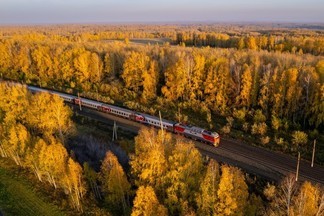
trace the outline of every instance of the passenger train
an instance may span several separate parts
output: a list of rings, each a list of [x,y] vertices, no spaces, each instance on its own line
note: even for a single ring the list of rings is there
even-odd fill
[[[46,90],[41,88],[30,86],[26,87],[33,93],[41,92],[45,92],[57,95],[64,99],[64,101],[74,104],[97,110],[101,112],[112,114],[121,117],[129,119],[133,121],[156,127],[161,127],[161,123],[160,119],[154,116],[149,115],[142,113],[137,112],[127,109],[87,99],[55,91],[50,90]],[[189,138],[210,144],[214,146],[218,146],[220,142],[220,138],[219,134],[215,132],[211,132],[207,130],[197,127],[162,119],[162,125],[165,130],[178,134],[182,135]]]

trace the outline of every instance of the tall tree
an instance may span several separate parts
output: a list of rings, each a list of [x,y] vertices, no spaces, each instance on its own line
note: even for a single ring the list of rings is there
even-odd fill
[[[45,174],[45,170],[43,170],[43,158],[40,156],[44,156],[44,152],[46,152],[47,146],[47,145],[43,139],[40,138],[39,137],[33,147],[30,150],[28,153],[26,160],[26,166],[30,168],[35,174],[40,182],[41,181],[42,181]]]
[[[70,199],[73,207],[77,209],[78,211],[82,211],[82,207],[81,200],[85,193],[85,188],[83,178],[83,172],[82,167],[76,162],[72,160],[74,159],[69,158],[68,161],[67,168],[67,172],[63,179],[63,185],[69,192]]]
[[[205,63],[205,57],[197,53],[193,53],[193,59],[194,63],[191,80],[190,97],[191,100],[198,100],[202,99],[203,93],[203,82]]]
[[[29,139],[29,134],[27,130],[23,125],[18,123],[18,124],[13,125],[9,126],[7,133],[7,137],[3,140],[1,145],[4,150],[5,150],[6,154],[7,155],[13,159],[17,165],[23,165],[24,161],[23,160],[27,154],[26,150],[27,151]]]
[[[96,83],[101,82],[102,78],[102,70],[103,64],[101,59],[97,53],[92,52],[90,56],[89,65],[90,80],[92,83]]]
[[[47,84],[53,76],[54,73],[53,68],[53,61],[51,55],[51,50],[49,46],[45,45],[37,45],[36,48],[31,51],[31,55],[33,63],[33,68],[34,72],[37,76],[34,77],[38,78],[38,83],[42,86],[46,86]]]
[[[139,134],[135,139],[135,155],[132,155],[130,165],[131,163],[132,171],[133,175],[135,175],[135,182],[137,186],[144,185],[148,185],[154,188],[156,191],[161,192],[163,187],[162,183],[162,179],[166,172],[167,168],[166,149],[168,145],[170,138],[168,134],[157,133],[153,128],[150,129],[142,128],[139,133]]]
[[[132,51],[126,58],[123,65],[123,72],[121,76],[123,80],[125,83],[125,87],[137,93],[142,88],[143,84],[143,73],[148,73],[148,69],[149,57],[142,52],[136,52]]]
[[[161,204],[160,204],[152,187],[148,186],[140,186],[137,190],[135,200],[134,198],[134,203],[131,215],[134,216],[156,216],[154,215],[164,216],[168,215],[167,213],[167,209]]]
[[[13,56],[15,56],[16,57],[12,58],[14,69],[15,70],[19,73],[20,73],[20,79],[24,78],[28,78],[26,79],[32,78],[30,70],[31,63],[31,59],[30,55],[29,46],[25,44],[20,44],[16,43],[14,48],[13,49]]]
[[[217,194],[219,201],[217,204],[217,215],[243,215],[246,204],[247,206],[248,192],[248,188],[245,182],[245,178],[242,172],[238,168],[232,167],[225,165],[221,166],[221,172],[222,174],[220,179],[219,188]]]
[[[254,36],[250,36],[246,38],[246,47],[249,49],[253,50],[257,50],[258,48],[256,40]]]
[[[271,204],[271,207],[270,212],[274,215],[286,215],[288,216],[293,215],[293,204],[297,190],[297,186],[294,175],[288,175],[280,184],[279,189],[277,193],[277,197],[275,198]]]
[[[52,122],[53,120],[56,127],[52,129],[55,131],[53,132],[57,131],[62,142],[64,143],[64,135],[66,135],[72,127],[72,123],[71,119],[72,113],[69,107],[65,105],[63,99],[56,95],[52,95],[51,99],[51,103],[49,104],[50,108],[47,112],[50,112]]]
[[[204,92],[206,95],[206,102],[211,106],[213,110],[217,111],[224,115],[227,110],[230,100],[229,101],[230,96],[233,92],[233,81],[230,75],[228,58],[221,57],[212,63],[208,69]]]
[[[91,52],[84,49],[77,49],[76,57],[73,60],[73,65],[76,71],[76,76],[78,80],[79,83],[82,83],[89,80],[91,73],[89,69],[91,63],[90,62],[91,56]]]
[[[320,192],[318,188],[314,186],[309,182],[305,181],[302,185],[295,201],[295,214],[297,215],[310,216],[316,215],[316,214],[318,210],[318,205],[320,197]]]
[[[269,112],[269,95],[271,94],[269,86],[270,85],[271,69],[271,65],[268,65],[264,67],[264,69],[263,76],[260,81],[260,89],[258,103],[261,107],[266,116],[268,116]]]
[[[259,93],[260,87],[259,88],[260,82],[260,57],[257,55],[253,55],[255,56],[251,56],[250,58],[251,64],[250,62],[250,67],[252,71],[252,75],[253,79],[252,83],[251,100],[252,105],[255,106],[257,105],[257,98]]]
[[[2,119],[5,123],[9,124],[14,123],[17,121],[21,122],[25,122],[26,120],[27,115],[27,110],[29,106],[29,99],[28,101],[29,94],[25,86],[19,85],[13,85],[6,83],[0,83],[0,110],[2,110],[4,114],[3,118]]]
[[[32,97],[30,107],[27,112],[28,114],[27,122],[30,127],[38,129],[42,133],[50,136],[50,135],[54,133],[58,133],[62,141],[64,140],[63,134],[68,131],[68,130],[72,125],[70,118],[71,112],[69,108],[64,104],[63,99],[56,95],[52,95],[47,93],[38,93]]]
[[[1,41],[0,44],[0,66],[1,78],[3,73],[7,73],[8,70],[11,65],[10,63],[10,59],[12,58],[10,54],[10,50],[11,50],[10,44],[6,41],[5,42]]]
[[[146,103],[150,100],[154,99],[156,96],[157,87],[159,76],[157,68],[157,62],[153,60],[151,60],[149,64],[149,66],[148,70],[144,70],[142,75],[143,85],[143,92],[141,96],[143,102]]]
[[[323,101],[324,93],[324,84],[320,84],[322,85],[318,85],[318,87],[315,93],[314,93],[312,105],[309,112],[311,116],[309,122],[317,127],[324,123],[324,99]]]
[[[66,174],[66,165],[68,162],[68,155],[66,150],[61,143],[57,142],[57,140],[53,139],[52,138],[50,146],[49,144],[45,150],[45,151],[40,152],[39,160],[40,160],[41,165],[40,169],[43,170],[44,173],[47,178],[47,180],[50,184],[56,188],[60,185]]]
[[[194,206],[195,200],[195,193],[197,193],[199,189],[199,184],[196,183],[200,181],[202,174],[201,172],[202,168],[202,160],[201,156],[199,152],[192,143],[186,143],[178,142],[175,147],[172,153],[168,159],[169,165],[168,170],[164,178],[164,183],[166,186],[166,198],[164,203],[168,208],[171,214],[177,214],[184,215],[189,213],[192,211],[191,207]]]
[[[241,106],[245,106],[245,107],[249,108],[251,104],[251,99],[252,81],[252,76],[251,71],[248,65],[246,64],[244,64],[243,69],[243,73],[241,79],[242,80],[241,83],[242,83],[241,87],[240,94],[237,99],[237,100]]]
[[[100,171],[100,181],[102,185],[102,189],[105,194],[105,200],[113,211],[123,210],[122,211],[125,215],[128,207],[128,202],[127,198],[130,192],[130,185],[128,181],[125,173],[123,169],[119,163],[117,157],[110,151],[108,151],[101,166]],[[122,209],[119,207],[122,206]]]
[[[162,92],[165,97],[170,101],[175,101],[183,97],[185,90],[187,86],[187,78],[186,67],[184,59],[184,54],[180,53],[179,55],[174,58],[177,58],[173,63],[168,66],[164,74],[165,76],[165,86],[162,87]]]
[[[198,213],[200,215],[216,215],[217,211],[217,207],[218,199],[217,192],[219,188],[220,176],[220,172],[219,165],[216,161],[212,160],[211,159],[208,165],[207,170],[207,171],[203,180],[200,185],[200,189],[199,193],[197,197]]]
[[[301,96],[301,88],[299,87],[297,82],[298,82],[297,78],[299,73],[297,69],[296,68],[292,68],[286,71],[287,82],[286,84],[287,88],[287,91],[285,96],[286,104],[284,111],[286,116],[293,117],[295,117],[291,115],[297,112],[298,107],[298,102]]]

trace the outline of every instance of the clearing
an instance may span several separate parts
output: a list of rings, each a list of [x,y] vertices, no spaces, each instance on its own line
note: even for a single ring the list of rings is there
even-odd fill
[[[4,159],[0,159],[0,216],[3,212],[4,215],[22,215],[26,216],[45,215],[64,215],[57,206],[47,202],[33,189],[33,185],[25,178],[23,174],[19,176],[12,174],[11,170],[7,170]]]

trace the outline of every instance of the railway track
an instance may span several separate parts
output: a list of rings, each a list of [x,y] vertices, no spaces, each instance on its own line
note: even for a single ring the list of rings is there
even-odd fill
[[[220,146],[216,148],[207,144],[191,140],[202,153],[221,162],[227,163],[241,168],[249,173],[262,176],[275,181],[280,181],[282,177],[290,173],[295,174],[296,171],[297,159],[291,156],[276,152],[269,151],[262,148],[253,146],[230,139],[222,138],[221,141]],[[70,104],[77,113],[108,124],[113,124],[113,121],[116,121],[120,128],[136,133],[143,125],[139,123],[135,122],[109,114],[100,112],[83,107],[82,111],[80,111],[78,106]],[[316,183],[324,184],[324,167],[317,164],[312,168],[310,167],[310,163],[301,159],[299,174],[299,180],[303,181],[306,180]],[[177,135],[181,139],[185,139],[187,138]]]

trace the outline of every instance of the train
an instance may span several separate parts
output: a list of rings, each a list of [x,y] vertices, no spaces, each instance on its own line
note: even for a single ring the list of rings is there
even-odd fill
[[[220,137],[218,133],[209,131],[205,129],[185,124],[164,119],[160,119],[157,117],[143,113],[138,112],[124,108],[100,102],[72,95],[51,90],[48,90],[32,86],[27,86],[28,90],[34,93],[44,92],[52,94],[57,95],[63,99],[64,101],[72,104],[79,105],[92,109],[105,113],[111,114],[116,116],[128,119],[132,121],[155,127],[162,127],[166,130],[172,132],[176,134],[182,135],[188,138],[206,143],[217,147],[220,142]]]

